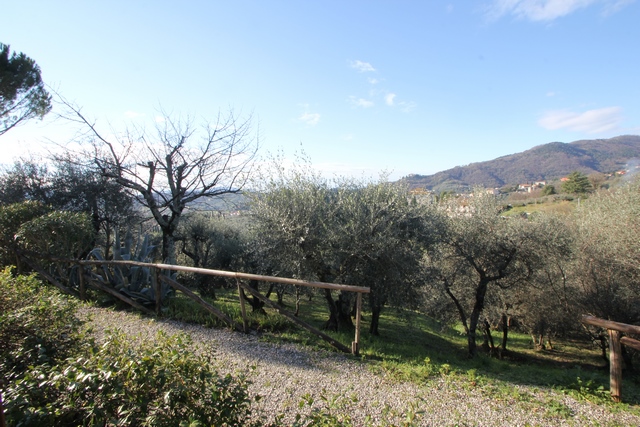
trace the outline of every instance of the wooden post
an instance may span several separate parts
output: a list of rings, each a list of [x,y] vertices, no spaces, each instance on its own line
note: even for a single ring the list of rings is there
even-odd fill
[[[362,293],[358,292],[356,295],[356,322],[355,339],[352,343],[352,354],[357,356],[359,353],[359,345],[360,333],[361,317]]]
[[[78,265],[79,271],[78,270],[79,280],[79,289],[80,299],[84,301],[85,299],[86,301],[86,286],[84,278],[84,266],[82,265]]]
[[[237,278],[236,283],[237,281],[237,286],[239,297],[241,312],[243,323],[243,330],[246,334],[248,331],[248,323],[247,319],[246,312],[245,300],[242,288],[240,284],[240,282]]]
[[[621,332],[609,329],[608,332],[609,336],[610,362],[610,391],[612,399],[616,402],[621,402],[622,375],[622,363],[623,363],[621,350],[620,333]]]
[[[160,280],[158,280],[158,269],[151,266],[150,270],[151,280],[151,284],[154,290],[155,294],[155,312],[157,316],[161,315],[162,302],[162,298],[161,289],[162,288]]]

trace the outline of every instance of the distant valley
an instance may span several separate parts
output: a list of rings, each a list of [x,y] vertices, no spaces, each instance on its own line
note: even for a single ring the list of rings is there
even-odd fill
[[[626,169],[630,163],[637,163],[636,159],[640,159],[640,135],[624,135],[608,139],[582,140],[569,143],[553,142],[537,146],[523,152],[500,157],[493,160],[475,163],[464,166],[459,166],[430,175],[421,175],[415,174],[404,177],[401,181],[406,182],[410,188],[423,188],[437,192],[446,191],[464,191],[476,186],[488,188],[499,188],[510,185],[540,181],[550,181],[559,179],[576,170],[588,175],[597,172],[606,173]]]

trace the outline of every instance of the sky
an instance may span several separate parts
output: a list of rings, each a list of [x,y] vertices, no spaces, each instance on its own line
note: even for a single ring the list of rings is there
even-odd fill
[[[197,123],[214,122],[219,112],[232,111],[238,117],[251,117],[262,155],[279,152],[291,160],[302,150],[325,176],[376,176],[385,171],[392,180],[411,174],[430,174],[458,166],[520,152],[548,142],[606,138],[624,134],[640,134],[640,2],[633,0],[553,0],[363,1],[235,0],[39,1],[3,2],[0,41],[36,60],[46,84],[78,107],[105,133],[118,133],[135,126],[152,127],[163,111],[173,117],[192,117]],[[42,121],[34,120],[0,136],[0,164],[12,164],[15,159],[57,148],[78,133],[77,125],[59,117],[59,105]]]

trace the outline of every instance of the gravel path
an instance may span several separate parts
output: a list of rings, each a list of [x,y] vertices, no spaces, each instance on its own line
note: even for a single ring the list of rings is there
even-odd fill
[[[437,378],[423,386],[410,383],[400,383],[371,372],[367,364],[344,355],[286,344],[273,344],[260,342],[257,336],[237,333],[171,321],[159,321],[129,313],[97,308],[83,308],[82,313],[87,316],[98,337],[103,329],[118,329],[127,334],[151,340],[160,329],[170,334],[184,332],[190,335],[195,344],[213,350],[221,372],[245,372],[252,383],[249,390],[251,395],[259,394],[262,398],[255,406],[255,413],[272,420],[275,415],[283,413],[285,422],[291,423],[296,413],[308,413],[311,409],[307,406],[301,409],[297,406],[305,395],[314,397],[313,407],[328,406],[320,397],[337,398],[336,403],[357,425],[371,425],[378,426],[399,425],[411,412],[424,411],[419,417],[419,425],[432,426],[640,426],[640,417],[616,408],[591,404],[550,390],[524,386],[513,386],[513,393],[491,393],[491,386],[478,386],[469,381],[447,377]]]

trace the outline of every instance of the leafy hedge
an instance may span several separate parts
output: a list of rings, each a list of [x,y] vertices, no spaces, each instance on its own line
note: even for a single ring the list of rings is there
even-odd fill
[[[137,426],[166,426],[193,425],[239,426],[250,425],[251,400],[247,392],[247,383],[243,377],[222,376],[214,369],[210,357],[191,353],[189,337],[158,335],[153,343],[134,344],[119,332],[108,332],[102,346],[80,334],[81,323],[75,315],[76,306],[71,300],[43,286],[33,277],[12,277],[8,269],[0,274],[0,374],[5,379],[0,388],[3,397],[8,425],[15,426],[83,425],[90,426],[118,425]]]

